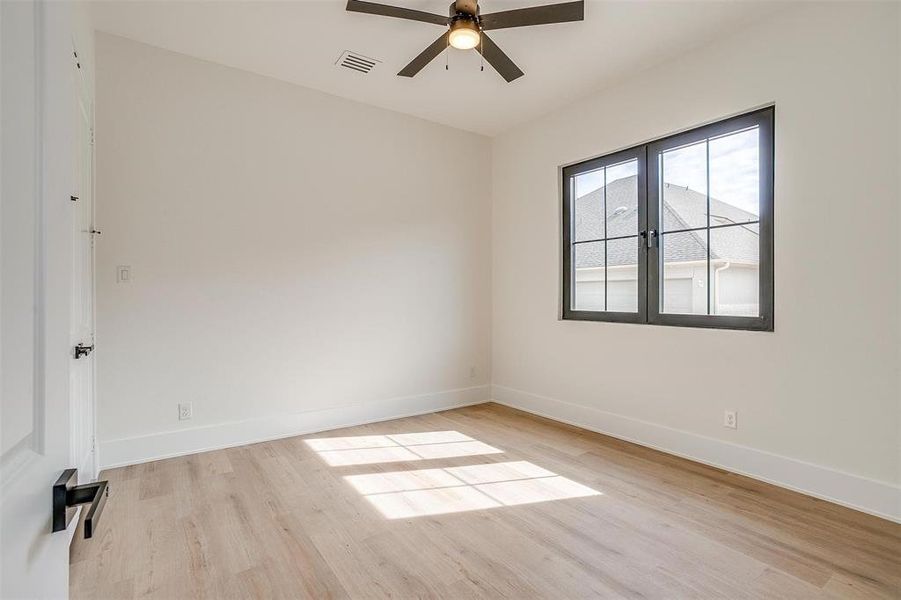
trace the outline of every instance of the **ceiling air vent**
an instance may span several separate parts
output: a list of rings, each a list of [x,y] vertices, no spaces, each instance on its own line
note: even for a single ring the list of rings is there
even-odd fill
[[[369,73],[380,61],[362,55],[351,51],[344,51],[336,63],[337,66],[343,67],[365,74]]]

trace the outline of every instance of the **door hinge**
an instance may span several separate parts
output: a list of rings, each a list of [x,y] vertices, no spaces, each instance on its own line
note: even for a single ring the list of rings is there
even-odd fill
[[[94,349],[94,345],[93,343],[89,346],[80,343],[75,346],[73,354],[75,359],[79,359],[88,356]]]

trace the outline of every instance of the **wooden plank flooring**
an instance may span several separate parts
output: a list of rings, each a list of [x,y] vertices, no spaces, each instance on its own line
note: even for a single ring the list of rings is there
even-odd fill
[[[112,492],[94,538],[86,541],[78,531],[71,555],[72,598],[453,598],[901,598],[901,525],[699,464],[493,404],[485,405],[189,456],[106,471]]]

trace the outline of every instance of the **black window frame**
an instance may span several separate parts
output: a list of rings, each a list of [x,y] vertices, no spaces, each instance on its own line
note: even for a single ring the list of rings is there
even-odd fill
[[[606,155],[562,167],[562,320],[615,322],[687,327],[763,331],[772,332],[774,327],[774,214],[775,106],[770,106],[635,146]],[[710,315],[665,313],[660,312],[660,279],[662,270],[660,244],[661,217],[659,213],[660,199],[658,158],[662,152],[753,127],[759,128],[759,241],[759,316]],[[574,241],[573,218],[574,182],[576,176],[633,159],[638,160],[638,311],[634,313],[574,310],[572,306],[575,272],[572,263],[575,244],[591,241]],[[705,231],[731,226],[710,226],[708,209],[708,222]]]
[[[633,323],[645,322],[647,313],[647,256],[648,250],[641,233],[647,231],[647,177],[644,147],[634,147],[564,168],[564,221],[563,238],[564,249],[571,249],[563,253],[564,285],[564,318],[576,320],[600,320],[595,318],[595,314],[603,314],[605,321]],[[638,230],[636,234],[638,246],[638,311],[634,313],[628,312],[600,311],[581,311],[572,309],[571,294],[575,272],[571,267],[573,254],[572,249],[577,243],[590,243],[609,240],[606,236],[597,240],[584,240],[577,242],[573,240],[572,213],[571,209],[575,176],[633,160],[637,159],[638,205]]]

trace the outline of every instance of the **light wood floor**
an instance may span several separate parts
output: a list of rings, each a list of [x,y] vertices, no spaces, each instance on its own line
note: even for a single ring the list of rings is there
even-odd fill
[[[72,542],[71,590],[73,598],[523,598],[901,598],[901,526],[712,468],[492,404],[189,456],[107,471],[112,491],[94,539]],[[357,436],[354,440],[307,440]]]

